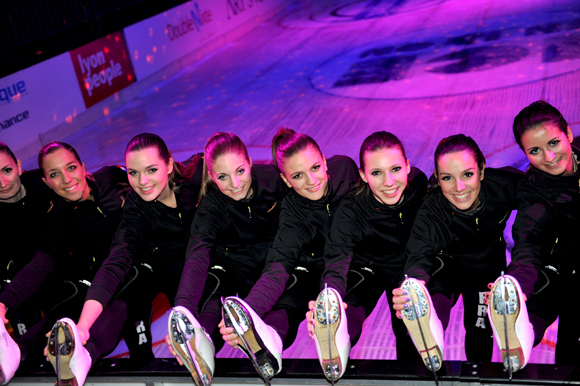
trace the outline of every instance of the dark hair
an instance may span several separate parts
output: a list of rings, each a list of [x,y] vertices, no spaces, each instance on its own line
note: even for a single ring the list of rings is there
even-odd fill
[[[76,160],[81,164],[83,164],[76,150],[70,145],[66,143],[58,141],[53,141],[43,146],[39,152],[38,159],[38,164],[40,169],[44,172],[43,166],[45,157],[54,152],[60,149],[64,149],[72,153]]]
[[[157,135],[152,133],[142,133],[133,137],[129,142],[126,148],[125,154],[150,148],[154,148],[158,150],[159,156],[163,159],[166,164],[169,164],[170,159],[172,159],[172,155],[163,139]],[[176,189],[175,176],[181,179],[188,179],[193,173],[197,164],[196,162],[192,162],[185,169],[182,164],[174,161],[173,171],[169,176],[168,184],[170,189],[174,190]]]
[[[473,156],[477,163],[480,171],[484,168],[486,162],[484,156],[476,142],[470,137],[463,134],[456,134],[443,139],[439,142],[434,154],[435,171],[437,168],[438,161],[440,157],[446,154],[463,151],[466,151]]]
[[[17,162],[17,160],[15,156],[11,150],[8,146],[8,145],[2,142],[0,142],[0,152],[4,153],[11,157],[14,161],[16,164]]]
[[[204,159],[202,183],[202,187],[200,191],[200,199],[207,194],[209,187],[212,182],[209,175],[208,163],[214,164],[212,163],[220,156],[230,153],[237,153],[243,155],[249,163],[250,159],[245,145],[237,135],[231,133],[217,132],[210,137],[205,146],[204,155]]]
[[[360,164],[360,169],[364,170],[365,167],[364,162],[364,155],[368,152],[374,152],[383,149],[398,148],[401,152],[406,160],[407,159],[403,145],[399,138],[393,134],[389,132],[383,131],[378,131],[368,136],[363,142],[361,146],[359,154]]]
[[[434,158],[435,170],[438,175],[438,161],[440,157],[446,154],[463,151],[466,151],[471,154],[477,163],[480,174],[486,163],[484,156],[476,142],[470,137],[463,134],[457,134],[444,138],[439,142],[434,154]],[[429,191],[438,187],[437,178],[434,174],[429,183]]]
[[[282,173],[282,165],[285,161],[287,159],[310,146],[314,148],[322,155],[319,146],[313,138],[305,134],[294,132],[292,129],[280,127],[274,136],[272,142],[272,152],[273,162]]]
[[[532,129],[535,129],[547,122],[559,128],[562,132],[567,133],[568,124],[558,109],[544,101],[540,100],[535,102],[534,102],[520,111],[514,120],[513,129],[514,138],[522,150],[524,150],[521,142],[521,138],[524,133]]]
[[[407,159],[403,145],[399,138],[390,132],[383,131],[379,131],[373,133],[367,137],[366,137],[361,146],[359,154],[360,164],[360,168],[364,173],[365,166],[364,159],[364,155],[369,152],[374,152],[383,149],[398,148],[401,152],[406,161]],[[361,178],[352,188],[355,196],[360,194],[363,192],[367,185]]]

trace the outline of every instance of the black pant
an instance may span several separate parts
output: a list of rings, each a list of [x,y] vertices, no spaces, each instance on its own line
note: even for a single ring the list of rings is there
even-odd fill
[[[14,333],[14,337],[21,337],[31,328],[42,319],[42,311],[48,312],[51,307],[50,303],[47,300],[47,295],[52,293],[52,291],[46,291],[50,288],[46,282],[39,290],[28,299],[16,310],[7,309],[6,316],[9,321]],[[3,281],[2,282],[7,284],[11,281]]]
[[[317,297],[319,292],[319,284],[324,270],[312,264],[296,268],[290,276],[284,291],[274,306],[271,311],[267,312],[263,318],[264,322],[274,328],[281,338],[285,349],[290,347],[296,338],[299,326],[304,319],[305,315],[308,310],[308,303]]]
[[[411,339],[403,322],[397,318],[394,310],[392,310],[392,290],[400,285],[399,283],[402,278],[402,272],[391,272],[375,267],[371,268],[367,266],[353,264],[348,274],[348,286],[344,301],[349,306],[345,309],[348,321],[348,331],[350,336],[351,346],[355,345],[361,336],[363,323],[372,312],[376,306],[382,294],[386,291],[386,295],[391,312],[391,324],[396,340],[397,359],[406,361],[419,362],[421,359],[414,347]]]
[[[209,270],[204,289],[196,314],[199,323],[210,336],[213,342],[216,354],[221,349],[224,343],[222,336],[217,327],[222,318],[222,307],[221,298],[229,295],[233,295],[232,279],[226,270],[221,266],[212,266]]]
[[[559,317],[555,362],[560,364],[580,366],[580,357],[578,353],[580,349],[580,331],[578,327],[578,323],[580,316],[580,311],[575,305],[574,295],[577,291],[577,282],[578,278],[575,273],[565,273],[545,268],[539,272],[538,281],[535,286],[535,293],[528,299],[527,304],[530,321],[533,325],[535,336],[534,346],[540,343],[547,328]]]
[[[152,302],[159,293],[165,294],[173,306],[179,280],[179,275],[173,271],[152,271],[147,265],[141,265],[136,268],[137,272],[132,281],[127,284],[125,288],[121,289],[116,298],[112,301],[95,322],[90,330],[90,338],[86,345],[94,364],[96,360],[107,355],[112,352],[123,336],[129,349],[131,359],[137,360],[141,363],[155,359],[152,350],[151,319],[152,315]]]
[[[38,361],[43,360],[43,351],[47,343],[46,335],[52,328],[59,319],[66,317],[77,320],[81,313],[88,288],[86,284],[81,283],[77,281],[59,281],[53,283],[52,294],[50,301],[46,306],[46,313],[45,318],[32,325],[23,335],[15,339],[21,351],[21,360],[34,361]]]
[[[456,304],[460,294],[463,294],[465,338],[465,348],[467,360],[491,362],[493,350],[493,333],[486,312],[487,307],[484,302],[485,293],[489,291],[487,285],[494,282],[505,268],[500,262],[497,267],[480,268],[476,269],[459,264],[450,259],[445,261],[443,268],[434,275],[428,284],[428,289],[430,293],[438,316],[442,323],[445,331],[449,322],[451,308]]]

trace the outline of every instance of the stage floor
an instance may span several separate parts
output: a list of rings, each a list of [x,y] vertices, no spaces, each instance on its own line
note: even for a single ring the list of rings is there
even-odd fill
[[[576,135],[580,134],[580,3],[576,0],[541,1],[467,0],[353,0],[333,1],[291,0],[286,10],[236,40],[211,52],[174,75],[148,89],[122,107],[108,112],[105,118],[62,140],[76,147],[89,171],[110,164],[123,164],[124,149],[130,137],[141,132],[155,132],[163,137],[178,161],[201,151],[208,137],[218,130],[232,132],[242,137],[255,162],[271,162],[270,141],[278,127],[285,126],[315,137],[326,156],[345,154],[358,160],[359,147],[365,137],[377,130],[391,131],[402,139],[411,164],[430,174],[433,168],[433,152],[440,138],[457,133],[469,134],[480,144],[490,167],[510,165],[523,169],[527,161],[513,139],[511,128],[514,116],[527,104],[542,98],[560,108]],[[394,359],[395,345],[389,322],[389,311],[384,298],[365,324],[364,334],[350,356],[356,359]],[[447,332],[445,360],[465,359],[463,348],[462,306],[457,305]],[[532,363],[553,363],[556,329],[555,325],[549,329],[544,342],[534,350]],[[287,358],[316,358],[314,346],[301,327],[297,341],[283,356]],[[158,357],[170,356],[164,346],[166,314],[155,323]],[[219,353],[218,357],[233,357],[242,355],[228,348]],[[35,159],[22,160],[26,168],[35,168]]]

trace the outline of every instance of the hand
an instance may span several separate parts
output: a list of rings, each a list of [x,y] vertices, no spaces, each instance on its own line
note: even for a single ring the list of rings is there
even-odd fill
[[[310,301],[308,305],[309,310],[306,314],[307,328],[310,338],[314,339],[314,326],[315,322],[314,315],[314,310],[316,305],[316,301]]]
[[[77,328],[81,342],[85,346],[90,337],[89,328],[87,328],[83,325],[78,323]]]
[[[219,329],[220,327],[220,332],[222,335],[223,340],[230,346],[235,349],[237,349],[239,344],[238,337],[237,333],[234,332],[234,328],[232,327],[226,327],[223,318],[218,325]]]
[[[393,303],[393,308],[396,312],[397,318],[402,319],[403,317],[401,311],[407,309],[411,306],[411,300],[407,292],[401,288],[396,288],[392,290],[393,298],[392,297]],[[425,281],[418,280],[421,284],[425,285]]]
[[[485,305],[489,305],[489,300],[491,295],[491,290],[493,289],[494,283],[488,283],[488,285],[487,286],[490,291],[487,291],[484,296],[484,303]],[[523,295],[523,300],[527,302],[527,297],[526,295],[522,293]]]
[[[165,341],[168,346],[169,350],[172,355],[176,357],[178,363],[182,366],[183,366],[183,362],[182,361],[177,355],[171,344],[170,338],[169,335],[166,335]]]
[[[6,308],[4,304],[2,303],[0,303],[0,317],[3,323],[5,324],[9,323],[8,319],[6,317]]]
[[[316,301],[310,301],[308,306],[309,310],[306,314],[307,328],[309,336],[314,340],[315,321],[314,317],[316,304]],[[348,308],[348,304],[343,302],[342,301],[342,305],[345,310]]]

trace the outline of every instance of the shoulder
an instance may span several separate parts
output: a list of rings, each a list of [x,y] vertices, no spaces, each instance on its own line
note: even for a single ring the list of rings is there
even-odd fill
[[[127,173],[125,167],[114,165],[116,166],[106,166],[101,168],[95,172],[91,173],[95,181],[99,184],[109,184],[128,183]]]
[[[521,180],[525,178],[525,174],[519,170],[512,167],[504,167],[500,168],[485,168],[483,181],[487,181],[489,183],[504,185],[517,185]]]
[[[327,158],[327,162],[328,174],[333,178],[346,180],[352,183],[358,181],[359,175],[358,168],[356,164],[353,159],[347,156],[341,155],[335,155],[328,159]]]

